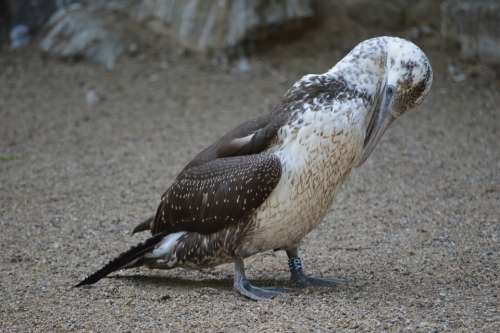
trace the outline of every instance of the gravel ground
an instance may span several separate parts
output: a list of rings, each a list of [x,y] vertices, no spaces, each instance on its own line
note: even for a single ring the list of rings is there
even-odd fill
[[[129,236],[134,224],[154,213],[159,197],[179,170],[199,150],[237,123],[268,110],[294,81],[305,73],[324,72],[338,60],[341,52],[325,48],[314,49],[296,43],[287,47],[279,47],[250,59],[251,72],[239,73],[175,51],[171,45],[143,46],[138,57],[121,59],[113,73],[88,64],[70,64],[44,59],[33,49],[0,52],[0,262],[0,332],[94,331],[98,332],[157,331],[344,331],[499,332],[500,202],[500,101],[499,84],[480,75],[458,83],[449,79],[445,66],[453,60],[431,44],[427,50],[435,69],[435,82],[431,95],[419,110],[404,116],[387,134],[367,163],[346,183],[325,221],[305,239],[302,250],[307,271],[315,275],[349,277],[353,282],[337,289],[289,289],[288,295],[266,302],[251,302],[232,291],[232,266],[226,265],[202,272],[183,270],[162,271],[141,269],[120,272],[90,288],[72,289],[73,284],[146,235]],[[248,275],[257,284],[287,286],[288,274],[285,253],[267,252],[247,259]],[[85,97],[91,89],[97,93],[97,105],[88,107]]]

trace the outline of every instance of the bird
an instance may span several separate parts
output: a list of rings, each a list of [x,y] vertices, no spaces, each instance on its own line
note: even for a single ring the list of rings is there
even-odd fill
[[[328,211],[340,186],[349,176],[354,168],[361,166],[368,158],[385,132],[395,120],[407,111],[421,104],[430,91],[433,78],[432,68],[426,54],[412,42],[398,37],[380,36],[360,42],[334,66],[323,74],[308,74],[293,84],[281,100],[269,113],[247,121],[228,132],[193,158],[180,172],[162,196],[155,215],[138,225],[132,232],[151,231],[151,237],[118,256],[103,267],[80,282],[76,286],[90,285],[117,270],[143,266],[160,269],[179,267],[201,269],[234,262],[234,289],[240,294],[252,300],[265,300],[283,294],[284,289],[255,286],[246,278],[244,260],[252,255],[271,250],[283,250],[287,254],[291,282],[298,287],[336,287],[346,279],[307,276],[298,250],[304,237],[320,223]]]

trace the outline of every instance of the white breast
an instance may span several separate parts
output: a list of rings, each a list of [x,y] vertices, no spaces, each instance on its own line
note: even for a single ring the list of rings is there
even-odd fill
[[[354,111],[359,105],[337,103],[324,109],[307,110],[291,124],[281,128],[278,135],[280,143],[269,150],[279,157],[282,163],[282,176],[277,186],[266,201],[257,209],[253,217],[254,229],[242,242],[241,252],[248,255],[267,250],[294,246],[322,220],[329,208],[340,184],[350,172],[360,154],[363,142],[363,124]]]

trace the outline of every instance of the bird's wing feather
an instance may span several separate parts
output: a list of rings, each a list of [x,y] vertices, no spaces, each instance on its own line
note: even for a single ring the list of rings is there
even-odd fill
[[[186,166],[183,171],[189,168],[203,164],[218,158],[238,155],[237,152],[241,147],[230,148],[232,141],[251,136],[258,130],[265,127],[269,124],[271,117],[272,116],[269,114],[245,122],[234,128],[228,132],[211,145],[204,149],[193,158]]]
[[[174,195],[172,192],[176,191],[197,191],[193,188],[179,189],[183,181],[178,181],[190,175],[189,170],[203,170],[217,168],[230,163],[224,160],[216,162],[215,164],[207,164],[218,159],[237,156],[245,156],[253,154],[259,154],[268,147],[276,135],[277,131],[286,119],[281,115],[275,112],[245,122],[228,132],[213,144],[206,148],[194,157],[192,161],[187,164],[180,174],[185,176],[179,176],[176,181],[163,197]],[[134,229],[133,233],[146,230],[151,230],[154,234],[156,230],[162,230],[169,227],[169,223],[158,219],[164,219],[158,216],[140,224]],[[163,200],[157,211],[157,215],[161,213],[168,217],[168,211]],[[255,158],[250,158],[247,162],[252,164]],[[195,169],[204,165],[206,167],[199,169]]]
[[[218,158],[207,163],[184,170],[162,197],[152,228],[152,233],[166,232],[189,231],[203,233],[212,233],[222,229],[227,226],[239,223],[253,210],[260,206],[267,198],[279,181],[281,174],[281,164],[278,158],[270,154],[263,153],[241,156]]]
[[[219,158],[234,156],[239,156],[253,154],[258,154],[267,148],[279,129],[286,120],[286,115],[274,112],[243,123],[232,130],[228,132],[213,144],[202,151],[185,167],[183,171],[192,167],[201,165]]]

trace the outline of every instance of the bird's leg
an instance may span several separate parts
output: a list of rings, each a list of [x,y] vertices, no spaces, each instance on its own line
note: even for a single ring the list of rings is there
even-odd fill
[[[321,278],[311,277],[306,275],[303,270],[303,266],[302,261],[298,255],[298,248],[293,248],[286,250],[289,259],[288,263],[291,275],[291,280],[293,284],[297,286],[302,288],[307,287],[334,287],[340,284],[344,284],[348,282],[347,280],[338,278]]]
[[[234,281],[234,287],[238,292],[244,296],[256,301],[269,299],[284,293],[278,289],[272,288],[262,288],[254,286],[249,282],[245,275],[244,267],[244,263],[241,258],[237,258],[234,262],[235,266]]]

